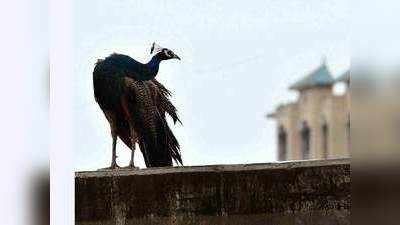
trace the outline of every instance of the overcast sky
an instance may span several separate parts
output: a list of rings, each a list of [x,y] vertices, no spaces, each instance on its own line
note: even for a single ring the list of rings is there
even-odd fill
[[[185,165],[222,164],[268,162],[275,160],[276,143],[275,136],[275,122],[265,119],[265,113],[272,112],[279,103],[295,100],[296,95],[287,90],[288,86],[319,65],[324,55],[333,75],[337,76],[349,68],[350,60],[349,46],[348,5],[346,0],[270,1],[263,0],[255,1],[166,1],[101,1],[88,0],[75,2],[75,120],[76,124],[75,141],[75,170],[91,170],[109,166],[111,158],[111,137],[108,123],[93,97],[92,72],[97,58],[103,58],[114,52],[127,54],[139,61],[146,62],[150,59],[150,46],[153,41],[172,50],[181,57],[183,61],[172,61],[162,62],[157,78],[174,93],[172,100],[178,109],[183,125],[171,126],[180,143]],[[128,164],[130,152],[120,141],[117,147],[118,163],[123,166]],[[142,155],[137,150],[136,165],[144,166]]]

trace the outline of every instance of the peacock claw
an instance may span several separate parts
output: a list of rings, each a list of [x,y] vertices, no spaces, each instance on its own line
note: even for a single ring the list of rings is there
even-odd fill
[[[141,169],[140,168],[133,165],[129,165],[125,167],[122,168],[126,169],[137,170]]]
[[[110,167],[106,168],[107,169],[113,170],[118,169],[121,167],[116,163],[112,163]]]
[[[112,165],[112,166],[99,169],[97,170],[102,171],[117,170],[121,168],[120,166],[116,165]]]

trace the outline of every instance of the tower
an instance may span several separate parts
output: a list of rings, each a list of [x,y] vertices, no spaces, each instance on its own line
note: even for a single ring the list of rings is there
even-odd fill
[[[325,59],[319,66],[304,77],[293,84],[289,88],[297,92],[298,96],[298,101],[278,106],[277,110],[267,116],[273,118],[277,121],[278,160],[318,159],[345,157],[349,157],[349,105],[348,92],[341,96],[333,95],[333,85],[337,82],[344,82],[349,83],[349,71],[336,80],[332,76],[326,64]]]

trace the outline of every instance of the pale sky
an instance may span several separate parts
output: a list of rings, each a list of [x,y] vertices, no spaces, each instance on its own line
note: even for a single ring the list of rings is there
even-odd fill
[[[111,137],[108,123],[93,97],[92,72],[97,58],[103,58],[114,52],[127,54],[140,61],[147,62],[150,58],[150,46],[153,41],[172,50],[181,57],[183,61],[172,61],[162,62],[157,79],[173,92],[172,101],[178,109],[183,125],[171,126],[181,145],[181,149],[185,165],[248,163],[270,162],[275,160],[276,143],[275,136],[275,122],[265,119],[265,114],[274,110],[278,104],[294,100],[296,95],[286,88],[291,84],[319,65],[324,55],[335,78],[350,67],[349,31],[349,9],[346,0],[258,1],[161,1],[157,0],[147,1],[101,1],[87,0],[75,2],[75,65],[74,69],[75,93],[75,170],[91,170],[109,166],[111,158]],[[118,162],[121,166],[128,165],[130,152],[119,140],[117,148]],[[138,149],[136,156],[136,164],[144,168],[142,156]]]

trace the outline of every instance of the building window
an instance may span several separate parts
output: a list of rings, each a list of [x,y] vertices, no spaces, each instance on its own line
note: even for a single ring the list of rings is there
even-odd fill
[[[349,115],[346,125],[346,131],[347,147],[350,152],[351,146],[351,136],[350,121],[350,117]]]
[[[323,158],[327,159],[329,155],[329,128],[327,124],[325,122],[322,126],[322,146],[323,154]]]
[[[304,121],[302,124],[301,130],[300,132],[301,142],[301,146],[302,158],[305,159],[309,159],[310,157],[310,129],[307,123],[307,122]]]
[[[281,161],[287,160],[287,133],[283,126],[281,126],[279,127],[278,140],[278,160]]]

